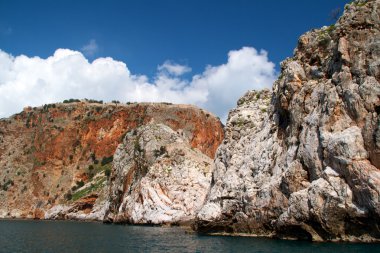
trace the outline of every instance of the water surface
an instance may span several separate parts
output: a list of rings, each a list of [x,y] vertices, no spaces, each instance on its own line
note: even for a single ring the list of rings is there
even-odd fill
[[[218,236],[204,236],[192,233],[186,233],[182,228],[111,225],[107,225],[100,223],[65,221],[44,221],[22,220],[0,220],[0,252],[65,252],[69,253],[82,252],[235,252],[255,252],[259,253],[273,252],[284,253],[313,252],[318,253],[331,252],[335,253],[366,252],[380,252],[380,244],[321,243],[314,243],[302,241],[294,241],[276,240],[264,238]]]

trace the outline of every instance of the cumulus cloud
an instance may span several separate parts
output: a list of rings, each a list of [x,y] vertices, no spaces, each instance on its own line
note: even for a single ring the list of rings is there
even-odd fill
[[[176,76],[180,76],[191,71],[191,68],[187,66],[174,63],[170,61],[165,61],[164,64],[158,66],[158,69],[160,72]]]
[[[228,110],[234,107],[238,98],[248,90],[266,88],[271,86],[275,78],[275,65],[269,61],[265,51],[258,51],[253,48],[245,47],[239,50],[229,51],[227,63],[217,66],[208,66],[203,73],[195,75],[189,80],[180,77],[183,74],[190,71],[190,67],[181,65],[168,61],[158,67],[156,76],[151,82],[146,75],[135,75],[131,73],[125,63],[109,58],[98,58],[90,63],[81,52],[65,49],[59,49],[51,56],[45,59],[38,57],[30,57],[23,55],[15,57],[5,52],[0,50],[0,117],[5,117],[20,111],[26,106],[33,106],[62,101],[69,98],[89,98],[107,101],[116,100],[124,102],[165,102],[194,104],[209,110],[223,119],[227,116]]]
[[[275,65],[268,60],[267,52],[263,50],[258,52],[255,48],[245,47],[239,50],[230,51],[228,55],[228,62],[219,66],[208,66],[203,74],[194,76],[192,83],[194,87],[206,87],[208,94],[207,101],[204,105],[204,107],[211,111],[216,113],[225,120],[227,118],[228,110],[234,107],[239,97],[240,97],[248,90],[256,89],[271,88],[276,76],[275,71]]]
[[[81,52],[82,51],[84,55],[89,56],[93,56],[96,52],[97,54],[98,48],[98,44],[97,46],[96,40],[92,39],[89,42],[81,48]]]

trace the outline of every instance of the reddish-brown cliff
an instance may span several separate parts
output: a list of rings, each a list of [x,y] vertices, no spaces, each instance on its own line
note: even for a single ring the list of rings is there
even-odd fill
[[[0,202],[4,204],[2,208],[3,216],[28,217],[42,217],[41,208],[46,209],[58,204],[68,202],[67,193],[81,181],[87,182],[91,176],[93,168],[98,169],[102,161],[108,163],[125,134],[139,126],[151,123],[163,123],[184,136],[190,143],[192,147],[198,149],[209,157],[213,158],[217,148],[224,137],[222,125],[216,117],[205,111],[190,105],[156,104],[152,103],[130,104],[106,104],[83,102],[47,105],[36,108],[25,108],[22,112],[7,119],[0,120]]]

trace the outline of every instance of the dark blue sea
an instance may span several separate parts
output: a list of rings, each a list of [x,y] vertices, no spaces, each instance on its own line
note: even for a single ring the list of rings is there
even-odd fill
[[[71,253],[80,252],[184,252],[255,252],[301,253],[310,252],[318,253],[331,252],[335,253],[366,252],[380,252],[380,244],[334,243],[314,243],[303,241],[288,241],[262,238],[218,236],[208,236],[189,233],[179,227],[158,227],[119,225],[108,225],[100,223],[86,222],[62,221],[4,220],[0,220],[0,252],[8,252],[12,253],[21,252],[50,252],[54,253],[63,252]]]

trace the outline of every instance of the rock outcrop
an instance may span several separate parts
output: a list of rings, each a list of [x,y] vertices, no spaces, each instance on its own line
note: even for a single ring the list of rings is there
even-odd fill
[[[301,238],[319,241],[326,240],[371,241],[380,240],[380,41],[380,0],[356,1],[346,5],[344,14],[335,25],[312,31],[301,36],[293,57],[283,61],[280,78],[274,84],[273,91],[249,92],[239,100],[237,108],[230,113],[226,130],[226,137],[216,154],[212,185],[206,203],[197,216],[195,227],[198,231],[210,233],[243,233],[284,238]]]
[[[52,104],[37,108],[26,108],[22,112],[0,122],[0,218],[78,219],[145,224],[186,223],[196,218],[194,228],[201,232],[212,233],[250,234],[273,237],[307,239],[318,241],[380,241],[380,0],[356,1],[346,5],[344,14],[335,25],[311,31],[301,36],[293,56],[282,63],[281,74],[271,90],[247,92],[238,102],[238,107],[230,112],[224,136],[220,121],[208,113],[193,106],[162,104],[102,104],[95,101],[68,101],[64,104]]]
[[[137,224],[185,223],[195,218],[195,214],[201,207],[204,201],[210,185],[213,160],[198,150],[191,147],[182,132],[176,132],[163,124],[151,124],[137,129],[128,133],[125,138],[124,142],[120,145],[115,153],[109,198],[109,208],[107,212],[107,219],[114,222],[125,222]]]
[[[157,126],[178,135],[186,149],[192,149],[190,160],[193,159],[191,165],[201,163],[199,168],[191,167],[190,175],[194,176],[206,166],[201,161],[213,158],[216,150],[223,138],[223,129],[219,120],[214,116],[194,106],[150,103],[130,104],[111,103],[104,104],[93,101],[74,101],[66,103],[51,104],[36,108],[25,108],[24,111],[9,118],[0,120],[0,217],[19,218],[103,220],[109,209],[110,176],[116,175],[112,167],[112,161],[118,146],[127,134],[149,125]],[[195,216],[191,205],[193,200],[187,199],[187,195],[183,193],[180,205],[189,204],[183,211],[183,217]],[[204,183],[199,177],[185,179],[188,184]],[[168,175],[166,183],[178,178]],[[203,193],[196,193],[199,201]],[[168,140],[162,139],[163,147]],[[193,153],[200,158],[192,159]],[[115,160],[121,159],[119,152]],[[168,153],[172,152],[168,146]],[[188,161],[186,155],[183,160]],[[176,166],[172,172],[176,173]],[[165,176],[161,175],[163,181]]]

